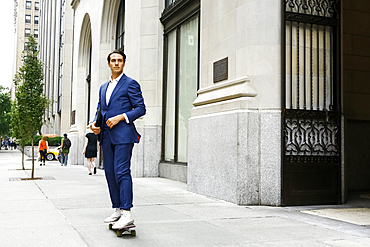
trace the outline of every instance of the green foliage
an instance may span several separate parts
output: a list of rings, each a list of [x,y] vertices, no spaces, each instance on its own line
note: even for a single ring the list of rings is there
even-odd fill
[[[11,118],[10,114],[11,110],[11,101],[9,92],[7,91],[8,89],[1,86],[0,87],[0,135],[5,136],[9,136],[10,132],[10,126]]]
[[[48,145],[51,146],[60,146],[61,144],[61,139],[64,137],[58,136],[53,138],[47,137]],[[40,135],[36,135],[33,142],[34,146],[38,146],[40,139],[41,141],[42,136]],[[24,144],[27,146],[31,146],[31,140],[29,140]]]
[[[23,65],[18,70],[14,77],[15,93],[15,98],[12,109],[11,118],[11,126],[13,134],[20,142],[20,146],[26,143],[26,140],[33,140],[37,132],[43,126],[43,115],[50,102],[43,92],[44,89],[42,63],[38,60],[37,56],[39,52],[37,49],[37,44],[34,38],[30,35],[28,38],[27,48],[23,52]],[[33,178],[34,169],[32,169],[31,177]],[[34,162],[32,158],[32,167],[34,167]]]
[[[48,142],[49,146],[60,146],[61,144],[61,139],[64,137],[59,136],[52,138],[48,138]]]
[[[22,136],[15,136],[19,139],[26,137],[31,139],[43,125],[43,115],[45,110],[49,103],[48,99],[43,92],[44,87],[43,78],[42,63],[38,60],[37,56],[39,52],[37,50],[37,44],[35,40],[32,36],[29,36],[29,40],[26,51],[23,51],[24,56],[23,61],[23,65],[20,67],[15,75],[14,81],[15,87],[16,85],[15,92],[14,111],[15,115],[12,122],[12,128],[17,128],[16,125],[20,125],[17,127],[23,131],[20,131]]]
[[[20,113],[21,112],[17,111],[17,107],[18,103],[16,98],[13,102],[11,109],[11,126],[10,124],[11,130],[11,135],[19,140],[19,144],[23,151],[24,146],[26,146],[26,141],[27,143],[30,139],[29,136],[27,136],[25,132],[25,128],[23,127],[24,123],[24,122],[21,121]]]

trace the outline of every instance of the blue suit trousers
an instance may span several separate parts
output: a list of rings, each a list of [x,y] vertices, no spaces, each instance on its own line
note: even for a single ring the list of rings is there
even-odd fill
[[[104,167],[106,178],[108,185],[110,196],[113,208],[118,208],[126,210],[130,210],[133,206],[133,192],[131,170],[130,168],[131,164],[132,150],[134,145],[133,143],[115,144],[117,145],[112,144],[109,134],[108,126],[104,124],[102,136],[103,140],[104,140],[102,145],[103,151],[103,155]]]

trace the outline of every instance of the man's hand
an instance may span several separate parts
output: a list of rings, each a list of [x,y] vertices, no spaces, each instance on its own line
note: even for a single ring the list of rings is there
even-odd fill
[[[107,126],[111,129],[113,127],[121,121],[124,121],[125,119],[123,115],[124,114],[122,114],[109,118],[106,122]]]
[[[101,129],[99,128],[101,127],[97,127],[95,126],[96,122],[92,122],[94,123],[90,125],[90,128],[96,136],[97,135],[99,134]]]

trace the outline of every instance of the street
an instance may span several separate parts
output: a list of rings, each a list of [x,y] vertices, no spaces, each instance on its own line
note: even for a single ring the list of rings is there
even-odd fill
[[[242,206],[188,192],[185,184],[161,178],[134,178],[134,207],[132,211],[136,226],[137,237],[125,236],[118,238],[114,232],[108,229],[108,225],[103,223],[103,219],[112,213],[104,171],[99,169],[96,175],[89,176],[87,167],[71,165],[63,167],[56,161],[52,161],[41,167],[35,161],[35,177],[43,178],[38,180],[20,180],[31,176],[31,159],[25,155],[25,165],[27,170],[21,170],[21,153],[17,150],[0,150],[0,240],[1,246],[109,246],[159,246],[310,246],[370,246],[370,197],[363,196],[343,205],[292,207]],[[340,220],[319,216],[323,212],[330,215],[331,210],[337,210],[337,215],[345,220]],[[361,215],[355,214],[362,208]]]

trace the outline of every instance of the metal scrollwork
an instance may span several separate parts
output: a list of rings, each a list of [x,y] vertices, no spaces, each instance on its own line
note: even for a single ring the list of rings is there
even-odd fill
[[[303,14],[314,15],[324,17],[328,17],[332,18],[337,12],[336,8],[335,7],[338,2],[338,0],[286,0],[286,11],[289,12],[299,13]]]
[[[338,139],[338,118],[335,118],[336,114],[332,112],[329,114],[328,112],[312,111],[301,111],[295,110],[294,114],[290,113],[286,115],[284,132],[285,134],[285,154],[288,155],[336,156],[339,154]]]

